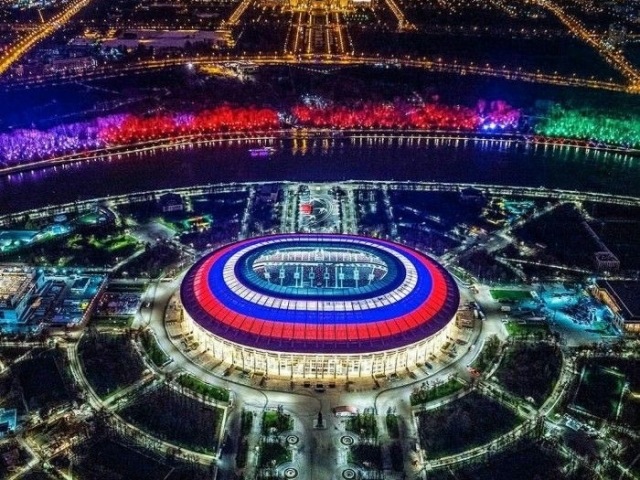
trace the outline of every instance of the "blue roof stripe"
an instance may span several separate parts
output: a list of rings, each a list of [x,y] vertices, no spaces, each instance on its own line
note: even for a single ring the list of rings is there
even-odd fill
[[[211,293],[230,309],[247,315],[265,320],[278,321],[289,323],[311,323],[322,324],[365,323],[392,319],[417,309],[431,293],[432,287],[432,281],[431,274],[418,259],[399,251],[397,251],[413,264],[416,269],[419,281],[411,294],[396,302],[373,309],[346,312],[340,311],[294,311],[258,305],[241,297],[232,290],[223,280],[223,269],[227,261],[239,250],[247,247],[247,243],[243,242],[223,255],[213,266],[208,273],[208,282]],[[252,243],[264,242],[263,238]],[[385,242],[384,247],[393,247]],[[383,295],[391,290],[379,294]]]
[[[403,282],[406,272],[403,264],[394,256],[383,250],[366,245],[360,244],[351,245],[350,249],[356,249],[374,254],[384,261],[389,269],[384,279],[371,286],[365,285],[357,287],[339,289],[327,288],[298,288],[268,283],[261,279],[252,269],[253,261],[265,252],[285,248],[287,247],[276,243],[275,245],[264,245],[242,255],[235,267],[235,275],[254,290],[264,294],[280,298],[298,299],[302,297],[309,300],[332,300],[347,299],[351,300],[369,298],[387,293],[395,289]],[[327,241],[309,240],[300,242],[304,248],[327,246]],[[341,245],[334,242],[333,247]]]

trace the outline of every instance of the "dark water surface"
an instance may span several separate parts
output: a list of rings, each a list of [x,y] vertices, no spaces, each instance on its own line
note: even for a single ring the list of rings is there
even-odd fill
[[[419,145],[357,144],[348,139],[308,142],[305,149],[289,140],[282,141],[276,154],[268,158],[257,159],[249,156],[248,145],[190,148],[128,156],[123,158],[72,165],[14,175],[0,179],[0,213],[105,196],[139,191],[222,182],[271,181],[336,181],[353,179],[372,180],[401,180],[455,182],[532,186],[633,195],[640,195],[640,159],[621,154],[518,144],[442,141]]]

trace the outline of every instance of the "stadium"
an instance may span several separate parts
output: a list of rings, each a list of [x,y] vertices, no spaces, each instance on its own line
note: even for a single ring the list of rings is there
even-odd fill
[[[196,340],[217,359],[244,370],[268,375],[294,378],[353,378],[402,372],[424,362],[446,342],[459,304],[459,292],[453,279],[447,271],[432,259],[403,245],[377,239],[344,235],[316,235],[286,234],[244,240],[224,246],[201,259],[185,274],[180,293],[186,321],[191,322]]]

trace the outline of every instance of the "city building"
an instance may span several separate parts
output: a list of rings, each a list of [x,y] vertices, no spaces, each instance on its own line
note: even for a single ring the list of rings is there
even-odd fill
[[[36,288],[36,278],[35,271],[31,270],[0,269],[0,324],[5,323],[18,323],[24,321],[25,313],[29,307],[32,295]]]
[[[358,236],[289,234],[261,237],[230,244],[204,257],[189,270],[180,288],[185,316],[200,347],[211,351],[217,359],[244,370],[267,375],[292,378],[355,378],[403,372],[427,361],[451,336],[459,303],[459,291],[451,275],[431,258],[404,246],[386,241]]]
[[[163,213],[182,211],[184,210],[184,203],[182,198],[179,194],[171,193],[167,193],[159,197],[159,204],[161,209]]]
[[[17,425],[17,409],[8,409],[0,408],[0,438],[2,438],[11,432],[15,432]]]
[[[475,319],[477,314],[472,307],[468,306],[462,306],[458,311],[456,317],[456,325],[460,328],[473,328]]]
[[[600,251],[594,253],[594,260],[596,268],[598,272],[617,272],[620,268],[620,261],[612,252],[608,250]]]
[[[595,266],[598,272],[617,272],[620,268],[620,261],[614,253],[612,253],[605,243],[601,239],[588,222],[583,221],[582,224],[587,232],[591,237],[599,249],[593,255]]]
[[[333,409],[333,412],[336,417],[351,417],[355,416],[359,413],[357,408],[352,406],[346,405],[342,405],[344,406],[338,406]]]
[[[94,57],[87,56],[81,57],[59,58],[52,59],[44,65],[43,71],[46,73],[76,73],[97,67],[97,61]]]
[[[271,183],[273,184],[266,184],[261,186],[258,193],[260,200],[266,202],[275,202],[278,200],[278,196],[280,191],[280,187],[279,184]]]
[[[475,188],[469,187],[461,190],[460,193],[460,199],[462,203],[469,204],[479,204],[485,201],[483,191]]]
[[[618,48],[624,46],[627,40],[627,28],[625,25],[618,23],[614,23],[609,26],[606,38],[606,43],[614,48]]]
[[[621,330],[636,333],[640,332],[640,281],[606,280],[597,280],[592,290],[593,295],[607,305],[614,312],[616,324]]]
[[[34,269],[26,269],[18,270],[6,268],[0,270],[0,325],[10,329],[23,327],[36,328],[44,324],[63,326],[76,326],[85,322],[93,309],[96,297],[103,290],[105,283],[105,276],[101,275],[59,274],[52,272],[38,272]]]
[[[140,46],[148,47],[157,50],[180,49],[184,48],[190,45],[205,45],[215,48],[222,48],[228,46],[232,39],[229,32],[225,30],[216,31],[194,30],[163,30],[138,29],[127,31],[115,38],[105,38],[100,41],[104,47],[123,48],[128,50],[132,50]]]

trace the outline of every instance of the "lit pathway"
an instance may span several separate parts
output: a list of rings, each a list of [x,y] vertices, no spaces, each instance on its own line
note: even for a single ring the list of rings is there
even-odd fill
[[[107,418],[110,423],[120,429],[125,431],[129,434],[143,440],[146,446],[157,450],[164,453],[170,450],[174,451],[176,456],[188,460],[195,460],[202,464],[209,465],[215,462],[215,456],[192,451],[186,450],[179,446],[159,439],[126,421],[114,411],[110,410],[103,400],[96,394],[85,375],[80,362],[78,354],[78,342],[74,342],[67,347],[68,356],[70,363],[70,370],[72,375],[85,394],[85,399],[95,412],[108,411],[109,415]]]
[[[625,57],[621,52],[611,49],[596,37],[595,33],[587,29],[580,21],[564,11],[562,7],[551,0],[536,0],[539,5],[553,13],[567,28],[572,33],[596,51],[607,63],[624,76],[629,83],[631,92],[636,93],[640,91],[640,72]]]
[[[333,476],[340,460],[339,438],[343,433],[341,422],[331,412],[338,405],[351,405],[362,411],[372,407],[382,416],[389,407],[396,407],[398,415],[406,419],[412,419],[412,410],[407,399],[415,387],[427,378],[431,381],[437,380],[446,381],[454,374],[468,377],[465,365],[474,359],[485,337],[495,334],[502,326],[499,320],[484,321],[482,331],[467,332],[465,337],[469,346],[477,344],[478,348],[461,348],[457,358],[445,360],[446,363],[434,362],[436,368],[427,375],[422,374],[414,379],[404,378],[396,385],[386,387],[382,390],[371,390],[371,385],[361,391],[346,392],[339,388],[329,389],[324,393],[314,395],[307,391],[297,388],[292,391],[284,387],[290,383],[268,380],[268,390],[250,384],[250,380],[240,380],[233,374],[226,376],[219,372],[221,367],[209,370],[195,363],[173,344],[164,327],[164,316],[169,300],[181,283],[181,277],[159,285],[151,316],[151,326],[156,333],[160,346],[175,360],[170,365],[171,373],[185,371],[208,383],[229,389],[233,392],[234,409],[240,411],[244,408],[258,412],[257,421],[266,408],[280,405],[297,419],[295,429],[301,434],[303,448],[298,457],[297,465],[309,465],[299,478],[303,480],[324,480]],[[405,446],[418,440],[413,421],[404,422],[405,433],[403,440]],[[314,424],[319,410],[323,413],[327,429],[315,429]],[[249,445],[256,445],[259,440],[254,431]],[[249,457],[255,462],[254,454]]]

